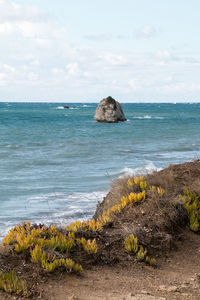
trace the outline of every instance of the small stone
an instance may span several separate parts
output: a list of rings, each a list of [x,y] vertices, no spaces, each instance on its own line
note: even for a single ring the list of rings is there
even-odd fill
[[[128,296],[131,297],[135,296],[133,295],[135,294],[131,292]]]
[[[158,289],[161,291],[172,292],[178,292],[178,287],[176,286],[172,286],[166,287],[168,286],[161,285],[161,287],[160,285]]]
[[[187,288],[189,287],[185,284],[183,284],[182,283],[181,288]]]
[[[192,277],[190,281],[195,281],[194,277],[193,279]]]
[[[158,288],[158,290],[163,291],[167,290],[165,289],[167,288],[163,285],[160,285]]]
[[[74,295],[72,295],[72,296],[67,299],[69,300],[78,300],[78,298]]]
[[[169,292],[178,292],[178,287],[176,286],[169,286],[171,287],[167,287],[166,291]]]
[[[130,299],[130,298],[128,299],[133,300],[167,300],[167,299],[163,297],[159,297],[151,295],[138,294],[136,295]]]

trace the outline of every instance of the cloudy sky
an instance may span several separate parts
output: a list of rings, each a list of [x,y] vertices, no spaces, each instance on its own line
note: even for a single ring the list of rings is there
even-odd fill
[[[97,102],[104,97],[110,95],[122,102],[187,102],[200,101],[200,0],[194,0],[56,0],[0,0],[0,101],[14,101]]]

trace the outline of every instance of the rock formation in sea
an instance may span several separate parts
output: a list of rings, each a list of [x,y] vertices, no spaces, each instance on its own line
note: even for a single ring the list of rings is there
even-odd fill
[[[101,122],[111,123],[115,123],[121,121],[126,121],[126,119],[120,103],[118,102],[110,96],[108,97],[103,99],[99,104],[96,110],[96,113],[94,117],[96,121]]]

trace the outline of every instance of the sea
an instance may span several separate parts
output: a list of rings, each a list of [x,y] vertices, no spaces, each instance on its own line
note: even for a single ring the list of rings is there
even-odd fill
[[[127,103],[122,104],[127,121],[113,124],[96,122],[93,117],[98,103],[66,103],[70,109],[65,109],[62,103],[8,103],[0,102],[0,241],[11,227],[26,221],[39,224],[65,226],[73,221],[92,218],[98,202],[103,200],[115,178],[149,173],[155,170],[160,170],[170,165],[200,159],[200,103],[183,104],[155,103]]]

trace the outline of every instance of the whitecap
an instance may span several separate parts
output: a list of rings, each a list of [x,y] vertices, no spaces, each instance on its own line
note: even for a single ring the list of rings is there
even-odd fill
[[[149,115],[145,115],[143,116],[137,116],[133,118],[135,119],[150,119],[153,117]]]
[[[59,200],[64,198],[64,199],[66,198],[66,194],[64,193],[56,192],[54,193],[50,193],[42,195],[34,196],[29,197],[27,200],[29,203],[39,203],[49,201],[56,201],[57,199]]]
[[[11,144],[7,145],[6,144],[5,148],[18,149],[19,147],[19,145],[9,145]]]
[[[132,168],[127,167],[123,168],[120,172],[120,178],[124,177],[125,176],[132,176],[145,175],[154,171],[159,171],[163,168],[157,168],[152,162],[148,162],[144,167]]]
[[[44,194],[46,195],[34,196],[30,197],[26,200],[29,202],[42,202],[51,200],[55,202],[56,200],[57,202],[65,200],[66,201],[78,201],[76,200],[83,202],[91,202],[91,200],[97,200],[105,195],[105,191],[101,192],[102,191],[96,191],[98,192],[93,192],[89,193],[85,192],[75,192],[71,194],[63,193],[59,192]]]
[[[59,106],[55,108],[59,110],[61,109],[65,109],[64,108],[63,106]]]
[[[142,119],[140,120],[145,119],[164,119],[164,117],[159,116],[155,116],[145,115],[143,116],[137,116],[132,118],[137,119]]]
[[[78,220],[89,219],[93,217],[98,202],[103,200],[103,199],[109,191],[96,191],[92,192],[76,192],[69,194],[60,192],[50,193],[43,195],[36,195],[28,198],[25,206],[26,210],[22,212],[20,216],[20,220],[17,218],[13,218],[9,221],[4,221],[1,217],[0,236],[0,240],[5,236],[10,229],[20,223],[29,221],[33,224],[43,224],[49,226],[50,224],[54,224],[58,226],[64,226],[68,225],[72,222]]]
[[[124,149],[120,151],[123,152],[128,153],[132,153],[134,152],[130,149]]]

